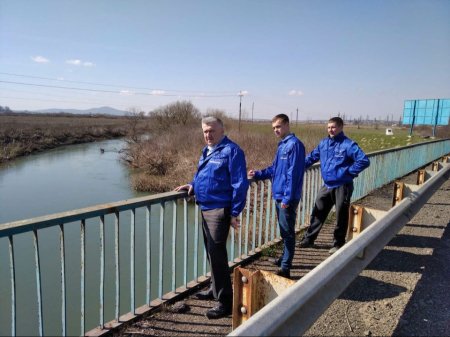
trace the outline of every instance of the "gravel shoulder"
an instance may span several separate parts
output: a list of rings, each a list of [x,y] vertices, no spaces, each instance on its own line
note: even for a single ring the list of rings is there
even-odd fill
[[[406,226],[400,231],[355,280],[324,313],[309,330],[305,335],[312,336],[444,336],[450,336],[450,222],[450,183],[448,179]],[[378,193],[363,200],[373,207],[379,197],[385,192],[381,189]]]
[[[450,336],[450,180],[447,180],[436,192],[410,222],[403,228],[307,331],[305,335],[310,336]],[[176,303],[120,329],[111,335],[118,336],[214,336],[227,335],[231,330],[231,317],[210,321],[204,315],[205,311],[215,304],[211,301],[198,301],[191,295]],[[329,256],[327,250],[331,247],[333,224],[326,224],[316,241],[316,248],[297,249],[291,274],[294,281],[299,279]],[[375,191],[356,204],[387,211],[391,207],[393,186],[389,184]],[[269,263],[266,257],[262,256],[244,267],[250,269],[261,269],[274,272],[277,268]],[[417,175],[410,175],[401,180],[411,184]]]

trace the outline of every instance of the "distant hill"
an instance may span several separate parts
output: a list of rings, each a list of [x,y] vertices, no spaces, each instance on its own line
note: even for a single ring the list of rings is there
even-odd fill
[[[84,110],[76,109],[67,109],[63,108],[59,109],[57,108],[45,109],[33,111],[33,112],[44,113],[62,113],[60,112],[75,114],[97,114],[118,115],[126,115],[129,113],[128,112],[116,109],[111,107],[104,106],[102,107],[92,108]]]

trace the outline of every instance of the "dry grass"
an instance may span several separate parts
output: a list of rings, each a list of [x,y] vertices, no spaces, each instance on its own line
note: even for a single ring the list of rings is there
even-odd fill
[[[188,126],[176,126],[167,128],[163,130],[153,130],[151,139],[132,144],[127,152],[126,159],[135,170],[135,174],[132,175],[132,186],[137,190],[151,192],[162,192],[170,190],[179,185],[185,184],[191,181],[196,171],[197,165],[204,143],[199,121]],[[273,135],[270,121],[258,123],[242,122],[240,128],[236,120],[226,119],[225,124],[226,134],[244,150],[248,169],[261,169],[271,164],[278,144],[278,139]],[[345,133],[359,144],[366,153],[378,150],[408,145],[414,143],[428,140],[419,134],[408,137],[409,129],[405,127],[393,129],[396,137],[386,136],[384,127],[375,128],[370,126],[359,128],[348,124],[345,128]],[[308,154],[326,134],[326,124],[310,124],[302,123],[298,125],[292,124],[291,129],[304,144]],[[440,134],[446,130],[440,129]]]
[[[21,156],[58,146],[126,136],[128,146],[122,157],[134,171],[132,176],[132,186],[137,190],[157,193],[170,190],[191,180],[196,170],[199,157],[204,144],[199,119],[185,126],[177,125],[161,128],[155,119],[142,117],[137,115],[125,117],[46,114],[0,114],[0,163]],[[279,141],[273,134],[270,121],[252,123],[243,121],[240,126],[237,121],[221,116],[225,124],[226,134],[244,150],[248,169],[261,169],[271,164]],[[359,144],[366,153],[386,148],[406,145],[426,140],[423,135],[431,134],[431,128],[421,127],[414,131],[414,137],[407,137],[409,132],[407,127],[394,129],[395,137],[386,136],[384,127],[377,128],[366,126],[359,128],[348,124],[345,128],[345,133]],[[303,142],[308,154],[326,134],[326,124],[321,124],[291,123],[291,129]],[[449,137],[449,126],[437,128],[437,138]],[[141,137],[144,133],[151,134],[150,138]]]
[[[96,140],[116,138],[125,136],[128,132],[130,123],[128,117],[86,116],[82,115],[14,114],[0,114],[0,163],[6,161],[22,156],[59,146],[87,142],[91,142]]]
[[[156,134],[150,139],[140,142],[131,144],[125,156],[125,160],[136,170],[132,177],[132,185],[136,190],[152,192],[161,192],[170,190],[179,185],[185,184],[191,181],[196,170],[198,161],[204,144],[202,133],[198,123],[185,127],[177,126]],[[238,144],[244,151],[246,155],[247,167],[257,169],[263,168],[271,164],[279,141],[272,132],[270,122],[262,123],[242,123],[240,130],[236,121],[225,120],[226,135]],[[307,151],[311,150],[323,136],[323,126],[293,127],[293,131],[304,141]]]

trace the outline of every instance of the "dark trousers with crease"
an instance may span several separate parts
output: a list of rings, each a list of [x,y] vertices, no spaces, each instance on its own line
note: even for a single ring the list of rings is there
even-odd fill
[[[350,201],[353,191],[353,182],[334,188],[329,188],[325,186],[322,186],[318,193],[313,210],[311,214],[310,224],[304,237],[304,239],[312,243],[315,241],[327,217],[333,206],[336,208],[336,226],[333,234],[334,238],[333,242],[333,246],[339,247],[344,246],[348,225]]]
[[[206,211],[201,211],[202,217],[202,226],[205,246],[211,270],[211,287],[215,298],[221,303],[227,306],[232,306],[232,289],[226,244],[229,232],[231,216],[229,208],[220,208]]]

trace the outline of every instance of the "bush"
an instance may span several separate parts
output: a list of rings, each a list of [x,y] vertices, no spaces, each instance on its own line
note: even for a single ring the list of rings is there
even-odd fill
[[[187,101],[178,101],[159,108],[150,113],[150,115],[159,128],[165,129],[170,128],[177,125],[181,125],[185,126],[194,124],[199,121],[200,117],[200,112],[191,102]]]

